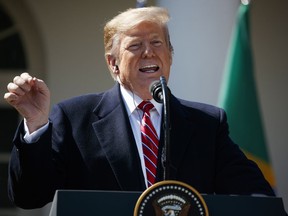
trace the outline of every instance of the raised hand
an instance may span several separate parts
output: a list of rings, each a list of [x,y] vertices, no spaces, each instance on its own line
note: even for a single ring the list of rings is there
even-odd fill
[[[28,128],[30,133],[36,130],[48,122],[49,111],[50,107],[50,92],[47,86],[43,80],[31,76],[27,73],[23,73],[19,76],[14,77],[13,82],[10,82],[7,86],[8,92],[4,94],[4,99],[18,111],[20,115],[21,115],[26,119]]]

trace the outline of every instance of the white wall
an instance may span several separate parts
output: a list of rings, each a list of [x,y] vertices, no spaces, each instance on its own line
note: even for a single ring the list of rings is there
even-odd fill
[[[175,51],[172,68],[171,77],[169,84],[175,94],[186,99],[215,104],[217,103],[218,91],[220,83],[230,36],[231,31],[234,24],[235,13],[239,2],[235,1],[220,0],[216,1],[199,1],[183,0],[173,1],[159,0],[159,4],[169,9],[171,16],[170,28],[171,34],[171,38]]]

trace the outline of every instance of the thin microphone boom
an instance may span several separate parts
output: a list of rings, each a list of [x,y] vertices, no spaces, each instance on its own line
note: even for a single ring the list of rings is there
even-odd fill
[[[151,83],[150,87],[150,91],[155,101],[159,103],[163,103],[164,115],[163,121],[164,135],[164,145],[162,153],[162,157],[163,175],[163,179],[168,181],[169,177],[170,157],[170,115],[169,96],[168,89],[165,77],[161,76],[159,81],[155,81]]]

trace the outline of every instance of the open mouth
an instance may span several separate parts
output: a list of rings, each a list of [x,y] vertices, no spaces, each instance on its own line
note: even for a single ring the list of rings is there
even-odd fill
[[[149,73],[153,73],[159,70],[159,66],[155,65],[148,65],[146,66],[145,66],[139,69],[141,72]]]

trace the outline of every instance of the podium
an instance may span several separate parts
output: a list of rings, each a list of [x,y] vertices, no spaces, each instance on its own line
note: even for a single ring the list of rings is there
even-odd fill
[[[92,216],[114,216],[118,215],[125,216],[133,216],[134,208],[136,203],[142,192],[100,191],[70,190],[57,190],[54,197],[49,216]],[[221,195],[209,195],[201,194],[207,205],[210,216],[244,216],[256,216],[286,216],[283,204],[282,198],[277,197],[255,196]]]

